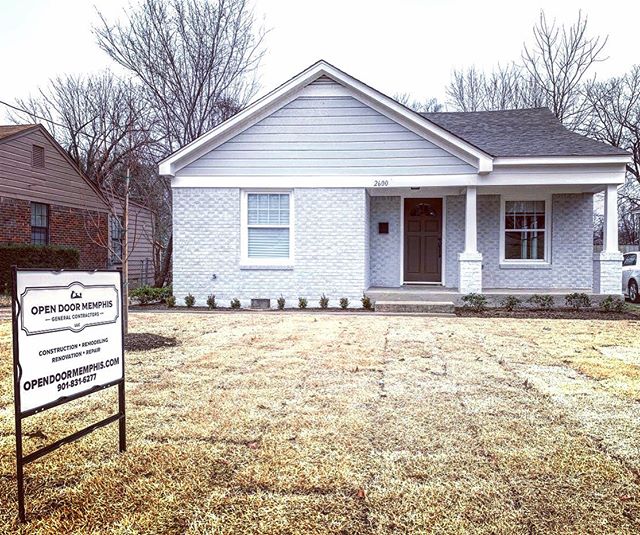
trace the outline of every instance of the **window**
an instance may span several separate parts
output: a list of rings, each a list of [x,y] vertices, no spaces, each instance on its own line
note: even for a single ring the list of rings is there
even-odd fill
[[[110,234],[111,264],[118,264],[122,263],[123,245],[124,230],[120,218],[114,216],[110,216]]]
[[[36,168],[45,168],[45,161],[44,146],[32,145],[32,166]]]
[[[503,206],[503,222],[504,228],[503,253],[502,257],[504,261],[517,261],[542,262],[548,259],[548,245],[547,227],[549,216],[547,212],[548,202],[544,200],[506,200]]]
[[[623,266],[635,266],[636,264],[636,254],[629,254],[624,256],[623,262]]]
[[[47,245],[49,242],[49,231],[48,233],[49,222],[48,205],[34,202],[31,205],[31,234],[32,244],[41,245]]]
[[[246,193],[246,248],[244,252],[247,259],[251,262],[259,263],[265,260],[272,262],[283,262],[291,259],[291,230],[290,226],[291,196],[289,192],[270,193]]]

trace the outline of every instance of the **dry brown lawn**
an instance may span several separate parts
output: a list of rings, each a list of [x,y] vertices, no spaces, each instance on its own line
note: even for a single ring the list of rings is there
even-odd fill
[[[513,320],[505,319],[398,317],[302,313],[224,314],[142,313],[131,315],[132,330],[178,337],[179,347],[127,353],[128,452],[117,454],[116,426],[103,429],[26,467],[29,526],[21,530],[16,521],[10,323],[0,322],[0,527],[9,533],[461,533],[640,533],[640,323],[625,321]],[[104,392],[27,419],[27,452],[103,417],[115,400],[115,392]]]

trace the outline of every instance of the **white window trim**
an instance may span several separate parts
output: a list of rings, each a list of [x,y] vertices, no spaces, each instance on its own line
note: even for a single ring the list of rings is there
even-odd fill
[[[552,220],[552,198],[551,194],[533,194],[525,194],[501,195],[500,208],[500,265],[507,266],[518,266],[522,267],[533,266],[551,266]],[[545,236],[544,259],[505,259],[505,207],[507,201],[545,201]]]
[[[289,266],[293,265],[295,256],[295,218],[294,193],[292,189],[255,188],[241,191],[240,213],[241,225],[241,247],[240,266]],[[284,258],[250,258],[248,255],[248,194],[263,194],[265,193],[276,193],[281,194],[285,193],[289,195],[289,257]],[[278,225],[273,225],[273,227],[278,227]]]

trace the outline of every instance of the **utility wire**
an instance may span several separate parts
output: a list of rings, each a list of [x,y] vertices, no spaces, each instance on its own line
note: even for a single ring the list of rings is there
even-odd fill
[[[0,104],[4,105],[19,112],[24,113],[32,117],[63,128],[68,128],[68,126],[57,122],[52,120],[38,115],[34,113],[1,100],[0,99]]]

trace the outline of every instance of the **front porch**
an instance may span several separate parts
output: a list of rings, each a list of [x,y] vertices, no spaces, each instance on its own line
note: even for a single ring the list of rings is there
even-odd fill
[[[481,187],[477,186],[451,187],[369,188],[369,291],[374,299],[385,301],[459,302],[460,296],[471,293],[483,293],[495,304],[508,295],[551,294],[564,304],[564,295],[578,291],[591,295],[621,295],[621,256],[618,250],[617,186],[613,184],[575,186]],[[593,194],[603,190],[605,198],[604,251],[597,255],[593,254]]]

